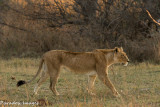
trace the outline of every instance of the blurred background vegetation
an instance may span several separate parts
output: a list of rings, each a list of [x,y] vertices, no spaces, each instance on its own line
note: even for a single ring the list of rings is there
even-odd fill
[[[157,21],[160,17],[160,4],[159,0],[0,0],[0,56],[4,58],[17,57],[36,57],[40,56],[45,52],[54,49],[59,49],[72,51],[79,52],[87,51],[91,51],[98,48],[113,48],[116,46],[122,46],[127,53],[131,61],[137,61],[139,62],[149,60],[159,62],[160,54],[160,26],[153,22],[148,15],[145,9],[149,10],[149,11]]]

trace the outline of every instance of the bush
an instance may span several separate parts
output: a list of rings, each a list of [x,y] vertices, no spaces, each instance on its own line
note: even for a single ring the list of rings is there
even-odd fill
[[[150,19],[145,11],[146,6],[155,18],[160,13],[159,4],[158,0],[154,0],[154,2],[145,1],[125,0],[110,0],[106,1],[102,0],[71,0],[67,1],[57,0],[49,1],[51,0],[42,0],[38,1],[26,0],[19,2],[13,0],[11,1],[2,0],[3,2],[1,6],[0,21],[1,26],[0,35],[0,53],[2,57],[7,56],[15,56],[19,57],[32,56],[38,56],[42,54],[47,51],[54,49],[62,49],[79,52],[80,51],[91,51],[98,48],[113,48],[116,46],[122,46],[127,53],[130,58],[134,61],[155,60],[159,60],[159,39],[158,26]],[[148,5],[150,4],[154,5],[154,8]]]

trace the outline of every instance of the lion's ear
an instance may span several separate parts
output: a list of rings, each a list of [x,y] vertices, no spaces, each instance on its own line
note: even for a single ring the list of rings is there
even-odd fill
[[[121,51],[123,51],[123,47],[120,47]]]
[[[119,52],[119,51],[118,47],[115,47],[115,51],[114,49],[115,53]]]

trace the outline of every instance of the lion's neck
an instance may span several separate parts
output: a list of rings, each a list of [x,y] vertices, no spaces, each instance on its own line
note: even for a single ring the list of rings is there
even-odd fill
[[[107,67],[108,67],[115,63],[114,58],[114,52],[110,52],[108,53],[107,53],[106,57],[107,63]]]

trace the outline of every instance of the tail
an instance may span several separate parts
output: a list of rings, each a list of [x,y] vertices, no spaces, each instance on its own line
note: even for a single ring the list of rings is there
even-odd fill
[[[31,80],[27,81],[27,82],[23,80],[19,80],[17,83],[17,87],[21,86],[22,85],[27,84],[33,81],[34,79],[35,81],[35,79],[40,73],[44,60],[42,57],[42,60],[40,62],[39,68],[36,74]]]

